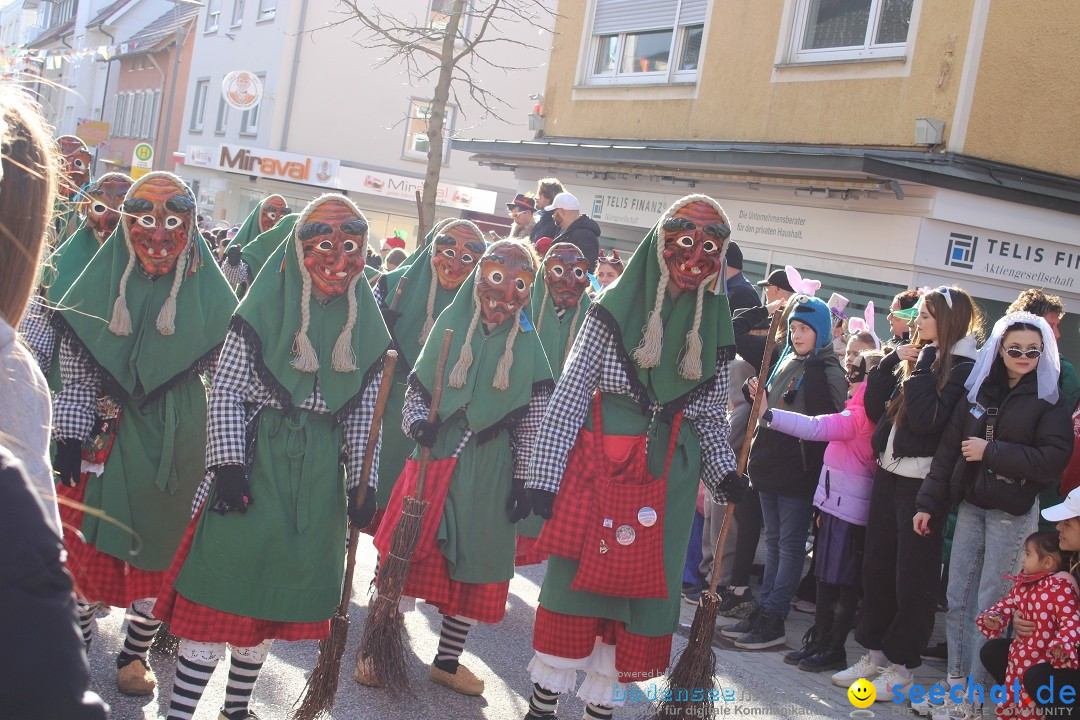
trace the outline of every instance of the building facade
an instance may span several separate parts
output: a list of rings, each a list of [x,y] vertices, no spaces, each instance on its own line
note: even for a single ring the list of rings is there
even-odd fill
[[[850,309],[859,314],[868,299],[885,308],[895,291],[956,282],[971,291],[993,318],[1025,287],[1039,287],[1061,295],[1080,312],[1080,137],[1075,110],[1080,93],[1072,79],[1080,68],[1071,39],[1080,28],[1080,7],[1062,0],[1038,5],[967,0],[944,3],[927,0],[562,0],[544,99],[545,136],[527,141],[468,139],[454,142],[483,167],[511,171],[522,190],[548,175],[559,176],[603,229],[603,244],[631,250],[671,200],[694,191],[715,196],[731,216],[732,236],[743,249],[749,275],[760,277],[773,266],[791,264],[825,283],[820,295],[839,292],[853,300]],[[1064,351],[1080,356],[1075,314],[1062,323]],[[878,332],[888,330],[883,313],[878,314]]]

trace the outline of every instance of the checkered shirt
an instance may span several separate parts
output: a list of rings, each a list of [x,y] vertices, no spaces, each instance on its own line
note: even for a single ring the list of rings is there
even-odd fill
[[[528,475],[528,469],[533,451],[534,443],[541,425],[551,391],[546,387],[535,388],[524,416],[510,427],[510,441],[514,464],[514,480],[523,481]],[[402,430],[411,438],[411,429],[415,422],[428,419],[429,403],[422,392],[417,389],[413,380],[415,371],[410,374],[403,410]]]
[[[623,350],[614,336],[593,312],[588,312],[572,347],[543,419],[536,439],[526,487],[558,492],[569,453],[590,409],[594,391],[624,395],[639,401],[621,360]],[[728,443],[728,362],[723,350],[717,356],[715,378],[693,392],[684,409],[684,418],[695,430],[701,445],[701,478],[717,503],[726,502],[726,497],[719,487],[722,479],[737,468],[736,459]],[[653,413],[660,409],[654,404]]]
[[[242,260],[235,266],[229,263],[227,259],[223,259],[220,264],[221,271],[231,288],[235,291],[238,286],[242,284],[250,285],[252,279],[252,275],[248,264]]]
[[[43,374],[48,376],[51,368],[52,357],[55,347],[56,335],[50,321],[52,312],[48,307],[43,297],[34,293],[19,325],[18,332],[24,343],[32,352]]]
[[[193,502],[193,515],[209,495],[213,477],[211,467],[224,464],[247,465],[247,431],[263,407],[282,408],[255,371],[255,357],[246,340],[239,334],[230,329],[221,353],[209,400],[207,431],[206,465],[208,470]],[[349,491],[358,486],[364,452],[373,417],[381,376],[381,370],[372,379],[364,390],[360,402],[344,420],[344,452]],[[329,411],[316,380],[314,391],[299,405],[298,409],[327,415]],[[381,442],[380,430],[368,485],[375,489],[378,477],[378,460]]]

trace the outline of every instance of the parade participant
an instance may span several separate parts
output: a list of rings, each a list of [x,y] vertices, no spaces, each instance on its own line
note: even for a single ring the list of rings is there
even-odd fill
[[[61,155],[62,169],[58,196],[54,205],[53,236],[51,247],[55,248],[77,229],[80,218],[80,208],[83,199],[79,193],[89,181],[91,176],[91,155],[85,143],[78,137],[71,135],[57,137],[57,146]]]
[[[623,265],[621,257],[616,250],[612,249],[606,253],[603,251],[600,252],[594,277],[602,290],[615,281],[621,274],[623,270]]]
[[[364,448],[371,425],[384,354],[391,341],[362,270],[368,223],[353,203],[342,195],[324,195],[307,205],[292,226],[280,225],[269,231],[282,242],[233,316],[212,387],[205,453],[207,471],[192,508],[194,516],[165,581],[153,613],[181,638],[168,720],[190,719],[216,666],[230,644],[230,669],[221,719],[255,718],[247,708],[254,685],[273,640],[323,639],[341,595],[347,521],[357,528],[366,526],[375,512],[375,492],[368,492],[361,506],[355,506],[355,491],[362,481],[375,487],[375,464],[368,479],[360,477]]]
[[[428,338],[436,317],[450,304],[486,249],[482,231],[469,220],[447,219],[436,224],[426,239],[424,248],[410,265],[387,274],[376,292],[388,307],[392,304],[400,283],[403,291],[388,324],[399,353],[394,380],[384,414],[382,448],[379,465],[378,504],[384,509],[407,458],[415,447],[415,442],[408,437],[402,428],[401,413],[405,399],[408,376]],[[379,521],[378,517],[370,530],[374,531]]]
[[[290,213],[287,203],[281,195],[273,194],[260,201],[247,217],[235,235],[227,242],[222,265],[222,270],[231,287],[235,290],[242,285],[246,287],[250,285],[261,266],[253,270],[250,264],[243,259],[242,252],[257,237],[273,228],[277,222]],[[269,248],[261,262],[265,262],[266,256],[276,248]]]
[[[423,498],[430,501],[402,595],[421,599],[436,607],[443,616],[438,650],[428,675],[433,681],[465,695],[482,695],[485,682],[459,661],[469,631],[477,622],[498,623],[504,618],[510,578],[514,575],[515,523],[530,514],[523,487],[535,435],[553,382],[540,339],[521,319],[521,310],[527,305],[536,272],[536,258],[529,244],[504,239],[489,247],[452,302],[439,316],[410,376],[402,425],[418,445],[432,449]],[[374,542],[382,555],[389,552],[394,528],[401,519],[402,502],[416,487],[419,447],[398,481]],[[427,421],[444,330],[454,330],[449,358],[453,365],[445,376],[436,422]],[[378,684],[371,658],[359,658],[355,678],[368,686]]]
[[[550,553],[537,611],[530,671],[534,685],[527,718],[554,718],[558,696],[574,689],[578,669],[587,673],[579,692],[590,718],[610,718],[622,681],[638,681],[664,674],[670,659],[671,637],[678,624],[682,571],[700,477],[717,501],[739,500],[748,482],[736,474],[736,460],[727,440],[728,370],[733,340],[727,297],[716,292],[730,230],[726,215],[712,198],[692,194],[669,207],[629,261],[620,280],[600,294],[588,312],[547,409],[534,448],[527,486],[531,510],[547,520],[537,548]]]
[[[60,360],[63,389],[55,400],[56,471],[63,486],[57,492],[101,512],[111,523],[94,514],[64,510],[69,567],[85,600],[130,608],[126,640],[117,660],[117,686],[123,694],[150,695],[157,683],[145,655],[160,623],[149,615],[151,605],[188,522],[190,502],[204,473],[201,449],[205,447],[206,396],[202,377],[217,357],[236,300],[197,231],[195,199],[181,179],[169,173],[155,171],[133,183],[123,203],[121,224],[69,289],[54,317],[61,340]],[[87,642],[93,612],[82,606],[79,619]]]
[[[52,311],[60,305],[60,300],[88,264],[103,243],[112,235],[120,221],[120,207],[133,181],[126,174],[111,172],[93,181],[85,190],[87,201],[86,218],[79,228],[50,255],[44,264],[41,293],[34,298],[20,326],[20,332],[28,346],[32,349],[42,371],[48,377],[52,391],[60,391],[59,365],[56,361],[56,338],[51,323]]]

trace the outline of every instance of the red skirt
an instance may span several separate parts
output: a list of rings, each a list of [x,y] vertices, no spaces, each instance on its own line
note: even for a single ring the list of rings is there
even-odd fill
[[[420,537],[412,556],[408,576],[402,592],[405,596],[419,598],[434,606],[444,615],[461,616],[488,623],[500,622],[504,616],[510,581],[495,583],[466,583],[453,580],[450,576],[447,562],[440,549],[436,538],[456,461],[453,457],[430,461],[422,498],[429,502],[421,521]],[[410,458],[394,488],[383,519],[373,543],[384,558],[389,554],[395,529],[401,520],[403,499],[414,492],[418,478],[419,462]]]
[[[520,535],[516,538],[515,566],[518,567],[542,563],[547,559],[548,554],[535,548],[538,538],[534,538]]]
[[[330,620],[306,623],[297,623],[250,618],[222,611],[190,601],[175,590],[174,583],[190,551],[193,538],[202,509],[189,524],[175,557],[159,588],[160,592],[153,610],[154,617],[168,623],[170,632],[179,637],[198,642],[228,643],[236,647],[253,647],[269,639],[292,641],[313,639],[320,640],[328,636],[330,627]]]
[[[634,682],[664,675],[670,662],[672,635],[649,637],[628,632],[623,622],[602,618],[571,616],[550,611],[538,605],[534,627],[533,649],[546,654],[571,659],[584,659],[592,653],[598,636],[604,644],[615,646],[615,664],[621,682]]]
[[[113,607],[127,608],[134,601],[157,596],[166,572],[141,570],[118,558],[103,552],[82,540],[78,532],[82,526],[84,512],[61,502],[60,509],[64,543],[67,553],[67,567],[73,576],[77,594],[89,602],[101,602]],[[62,484],[56,486],[57,496],[80,503],[84,502],[86,486],[86,474],[75,489]]]

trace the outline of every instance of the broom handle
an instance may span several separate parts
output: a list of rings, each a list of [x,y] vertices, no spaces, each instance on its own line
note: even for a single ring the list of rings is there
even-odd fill
[[[758,415],[764,395],[763,391],[770,367],[771,356],[775,346],[776,336],[783,313],[780,309],[773,312],[762,361],[757,379],[757,391],[754,398],[746,431],[738,460],[737,473],[741,475],[745,472],[751,447],[753,431],[758,419]],[[711,571],[710,592],[715,595],[718,582],[718,574],[717,569],[721,554],[729,533],[735,507],[735,503],[727,502],[721,530],[716,543]]]
[[[436,369],[435,386],[427,419],[429,423],[433,423],[437,420],[443,387],[443,382],[453,334],[453,330],[448,328],[444,331],[444,335]],[[414,492],[414,497],[422,500],[425,481],[431,456],[431,449],[427,447],[422,447],[420,456],[417,481]]]
[[[408,282],[408,277],[403,275],[399,280],[389,308],[392,312],[396,310],[403,295],[403,291]]]
[[[393,350],[388,350],[384,361],[382,375],[362,462],[360,483],[356,490],[354,507],[360,507],[365,500],[369,486],[367,481],[370,475],[383,414],[388,400],[398,354]],[[360,528],[351,527],[341,602],[338,609],[338,615],[346,615],[351,598],[352,585]]]

